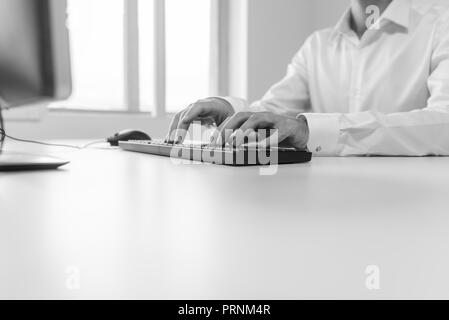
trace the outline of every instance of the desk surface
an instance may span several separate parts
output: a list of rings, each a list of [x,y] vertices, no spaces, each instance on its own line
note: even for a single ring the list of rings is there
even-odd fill
[[[449,298],[449,158],[315,158],[311,164],[282,166],[275,176],[260,176],[258,168],[237,168],[198,164],[175,165],[170,159],[115,150],[94,149],[73,151],[50,148],[43,152],[65,152],[73,163],[58,171],[19,173],[0,173],[0,298],[41,298],[252,299],[352,298]],[[370,264],[380,267],[380,290],[367,290],[365,270]],[[24,144],[8,146],[12,149],[24,148]]]

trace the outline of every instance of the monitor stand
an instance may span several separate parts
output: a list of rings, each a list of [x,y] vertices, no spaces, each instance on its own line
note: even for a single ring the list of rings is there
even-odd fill
[[[9,171],[18,171],[41,170],[45,170],[56,169],[60,167],[69,163],[69,161],[64,160],[48,156],[44,156],[25,153],[9,152],[3,150],[4,141],[6,134],[4,134],[4,123],[2,113],[2,105],[4,105],[3,101],[0,96],[0,130],[0,153],[0,172]]]
[[[0,172],[11,171],[19,171],[42,170],[47,170],[56,169],[60,167],[69,163],[69,161],[48,156],[43,156],[24,153],[10,152],[4,151],[0,151]]]

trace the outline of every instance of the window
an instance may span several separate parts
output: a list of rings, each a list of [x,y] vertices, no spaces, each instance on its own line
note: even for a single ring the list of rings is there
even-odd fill
[[[180,106],[186,106],[199,98],[203,98],[209,95],[210,91],[209,85],[210,53],[211,44],[210,39],[210,0],[166,0],[166,37],[167,86],[167,112],[173,112],[179,110]]]
[[[212,47],[215,42],[212,38],[212,18],[214,0],[68,0],[68,25],[70,36],[73,84],[73,96],[67,101],[53,106],[58,108],[109,111],[151,112],[157,114],[177,112],[196,100],[213,94],[211,90]]]
[[[68,26],[70,34],[70,38],[72,69],[72,79],[73,91],[71,99],[66,103],[68,107],[84,109],[113,110],[124,110],[124,93],[123,86],[124,72],[123,63],[124,59],[123,40],[123,23],[119,23],[123,18],[123,0],[68,0]]]

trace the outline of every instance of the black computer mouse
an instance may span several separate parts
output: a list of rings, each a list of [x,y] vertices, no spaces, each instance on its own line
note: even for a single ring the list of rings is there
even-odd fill
[[[142,131],[129,129],[130,130],[125,130],[115,134],[115,135],[107,139],[107,142],[112,146],[119,146],[119,142],[123,141],[138,140],[143,140],[147,141],[151,140],[151,137]]]

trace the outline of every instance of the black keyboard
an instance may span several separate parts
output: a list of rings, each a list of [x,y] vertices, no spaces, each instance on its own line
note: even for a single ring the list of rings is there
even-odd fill
[[[285,148],[281,147],[265,149],[254,147],[245,146],[237,148],[229,146],[223,147],[211,147],[206,144],[202,145],[198,144],[185,144],[177,145],[154,141],[130,141],[119,143],[121,149],[129,151],[182,159],[217,164],[221,165],[238,166],[265,165],[303,163],[310,162],[312,158],[312,154],[308,151],[298,150],[294,148]]]

